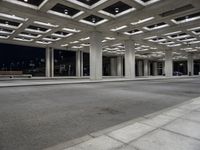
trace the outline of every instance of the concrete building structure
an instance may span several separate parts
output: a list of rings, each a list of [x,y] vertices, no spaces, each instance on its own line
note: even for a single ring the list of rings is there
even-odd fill
[[[144,76],[158,76],[156,62],[163,61],[165,62],[164,68],[166,77],[174,75],[173,65],[173,61],[182,60],[188,61],[188,75],[194,75],[194,60],[200,59],[199,52],[199,2],[198,0],[182,1],[148,0],[149,1],[138,0],[126,1],[128,0],[114,1],[103,0],[91,1],[74,1],[68,0],[64,1],[40,0],[36,2],[19,0],[0,0],[0,18],[1,22],[0,27],[0,43],[4,43],[46,48],[46,77],[54,77],[54,61],[53,50],[59,49],[64,51],[69,50],[77,51],[76,72],[77,77],[83,77],[83,64],[82,55],[80,51],[85,52],[90,54],[90,78],[93,80],[101,80],[103,75],[102,68],[102,56],[116,57],[118,62],[111,61],[111,76],[121,76],[125,73],[125,77],[131,79],[135,78],[136,71],[135,68],[136,60],[143,60],[144,68],[142,72],[142,62],[139,61],[137,73],[141,77],[144,71]],[[124,65],[122,64],[121,57],[124,58]],[[123,72],[122,66],[125,67]],[[116,67],[113,63],[117,63]],[[22,13],[21,9],[25,10]]]
[[[200,144],[200,98],[194,99],[200,95],[200,0],[0,0],[0,137],[0,150],[72,150],[121,150],[125,149],[138,150],[154,150],[158,149],[171,150],[176,149],[199,150]],[[189,99],[193,99],[189,104],[179,105],[188,101]],[[74,141],[70,141],[83,136],[85,137]],[[21,79],[13,80],[14,76]],[[12,52],[7,46],[12,46]]]

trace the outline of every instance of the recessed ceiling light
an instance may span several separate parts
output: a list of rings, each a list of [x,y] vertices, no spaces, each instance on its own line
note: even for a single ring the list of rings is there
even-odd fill
[[[119,13],[119,8],[115,8],[115,12],[118,13]]]

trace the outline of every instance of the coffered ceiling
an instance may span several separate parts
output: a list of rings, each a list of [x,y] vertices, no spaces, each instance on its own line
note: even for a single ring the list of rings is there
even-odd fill
[[[102,40],[103,46],[103,53],[106,55],[124,55],[124,40],[131,39],[134,41],[137,55],[141,57],[149,57],[162,58],[164,54],[163,50],[173,49],[175,58],[185,58],[188,51],[198,55],[200,51],[200,0],[0,0],[0,43],[6,43],[33,46],[36,47],[52,47],[58,49],[71,49],[76,50],[80,49],[87,50],[90,43],[90,32],[95,31],[102,32],[104,39]]]

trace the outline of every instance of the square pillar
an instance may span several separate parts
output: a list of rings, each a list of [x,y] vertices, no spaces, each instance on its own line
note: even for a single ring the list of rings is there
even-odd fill
[[[173,59],[172,50],[166,50],[165,53],[165,75],[166,77],[170,77],[173,76]]]
[[[138,68],[137,66],[138,72],[138,76],[143,76],[143,63],[140,59],[138,62]]]
[[[116,58],[110,58],[111,70],[111,76],[117,76],[117,63]]]
[[[78,50],[77,52],[76,50],[76,75],[77,77],[81,77],[81,72],[82,62],[81,55],[82,51]]]
[[[156,76],[158,75],[158,67],[157,62],[153,62],[153,75]]]
[[[188,67],[188,75],[193,76],[194,74],[194,65],[193,54],[192,53],[188,53],[188,59],[187,63]]]
[[[165,73],[165,63],[166,62],[162,61],[162,75],[166,74]]]
[[[144,76],[149,76],[149,60],[148,59],[144,59]]]
[[[90,38],[90,79],[93,80],[101,80],[102,78],[102,39],[103,41],[102,34],[99,32],[92,32]]]
[[[134,79],[135,77],[135,54],[134,41],[132,40],[126,40],[125,43],[125,77],[129,79]]]
[[[52,48],[48,48],[50,47],[46,48],[45,61],[45,76],[48,77],[54,77],[54,49]]]
[[[122,77],[123,75],[123,57],[122,56],[118,56],[117,59],[117,76],[118,76]]]

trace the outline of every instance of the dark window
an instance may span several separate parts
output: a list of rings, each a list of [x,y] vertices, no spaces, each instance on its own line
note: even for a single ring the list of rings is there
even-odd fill
[[[54,53],[54,70],[55,76],[75,76],[76,74],[76,52],[68,51],[59,50],[55,50]]]
[[[4,44],[0,44],[1,53],[0,58],[0,70],[3,71],[23,71],[23,74],[31,74],[34,76],[45,76],[45,49],[37,48],[33,47],[29,47],[14,45]]]

